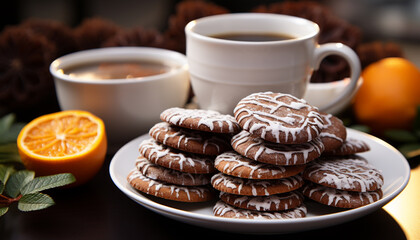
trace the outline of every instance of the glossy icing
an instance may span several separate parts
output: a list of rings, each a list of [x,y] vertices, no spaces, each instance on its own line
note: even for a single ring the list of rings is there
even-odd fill
[[[188,173],[182,172],[167,168],[165,168],[150,162],[144,157],[141,156],[136,159],[135,164],[137,168],[143,175],[155,180],[159,180],[164,181],[164,179],[170,179],[166,181],[174,184],[183,185],[195,186],[200,185],[204,185],[210,183],[210,175]]]
[[[260,220],[267,219],[285,219],[302,218],[306,216],[307,212],[306,206],[302,205],[294,209],[282,211],[274,212],[267,212],[251,210],[239,209],[227,204],[222,201],[218,201],[213,208],[213,212],[215,216],[234,218],[255,219]]]
[[[214,171],[213,163],[214,159],[210,157],[203,155],[190,154],[186,152],[181,152],[169,147],[162,144],[153,139],[147,139],[140,143],[139,147],[139,151],[141,155],[145,156],[147,155],[148,159],[158,164],[164,161],[169,163],[167,163],[168,168],[173,168],[172,164],[173,165],[177,165],[178,171],[184,171],[184,169],[192,169],[196,172],[205,173],[209,173]]]
[[[207,134],[172,126],[168,123],[164,122],[161,122],[156,124],[149,130],[149,134],[156,140],[166,145],[179,149],[184,150],[189,147],[190,142],[194,142],[200,145],[201,149],[196,149],[196,153],[207,154],[213,150],[210,149],[215,149],[216,152],[221,153],[224,149],[221,147],[229,145],[222,138],[218,137],[213,134]]]
[[[228,132],[233,133],[240,131],[240,127],[236,120],[232,115],[222,114],[216,111],[199,109],[187,109],[174,107],[166,110],[161,114],[161,118],[165,121],[174,125],[178,126],[182,125],[187,121],[192,119],[196,120],[196,125],[199,126],[203,125],[213,131],[223,132],[217,129],[223,129],[225,124],[227,126]],[[189,123],[188,126],[192,127],[195,123]]]
[[[230,176],[222,173],[218,173],[212,176],[211,181],[212,185],[218,190],[218,186],[222,186],[228,189],[231,189],[233,193],[241,195],[246,195],[259,196],[264,195],[266,196],[283,192],[288,192],[297,189],[303,185],[303,179],[298,175],[286,178],[278,179],[263,180],[247,179]],[[279,192],[272,192],[275,187],[281,187],[283,191]]]
[[[305,185],[302,190],[305,195],[306,196],[314,200],[330,206],[340,207],[347,208],[353,208],[358,207],[372,203],[382,198],[382,191],[380,190],[375,191],[359,192],[354,192],[336,189],[318,185],[314,184]]]
[[[363,157],[353,155],[348,157],[320,158],[308,164],[303,174],[308,176],[308,179],[315,178],[320,178],[315,181],[319,184],[328,186],[343,190],[358,191],[363,192],[375,190],[381,188],[384,183],[383,177],[380,171],[371,166]]]
[[[258,137],[254,137],[248,132],[244,130],[239,133],[233,136],[231,142],[234,149],[239,152],[243,155],[248,157],[257,161],[267,162],[263,159],[266,158],[280,159],[278,164],[277,162],[272,164],[287,165],[291,165],[302,164],[312,160],[308,158],[310,153],[316,153],[316,156],[320,156],[324,149],[324,146],[320,138],[316,138],[309,142],[300,144],[278,144],[266,141]],[[239,148],[244,148],[244,150],[239,150]],[[255,152],[252,155],[251,152]]]
[[[178,198],[183,194],[186,195],[188,200],[193,200],[193,196],[200,198],[206,198],[209,193],[209,189],[205,187],[197,186],[192,187],[188,185],[188,187],[170,184],[167,184],[163,182],[151,179],[145,176],[136,168],[131,170],[127,178],[128,181],[133,187],[137,188],[134,183],[134,181],[138,180],[145,186],[138,190],[140,190],[148,194],[160,197],[163,197],[162,193],[164,189],[168,189],[171,197]]]
[[[224,192],[220,192],[220,198],[226,202],[238,207],[243,208],[260,211],[271,211],[271,209],[281,210],[285,210],[296,207],[302,204],[303,200],[303,195],[295,191],[287,192],[288,193],[277,194],[266,196],[245,196],[230,194]],[[239,207],[243,205],[245,207]]]
[[[266,139],[266,135],[271,134],[277,143],[289,142],[296,142],[298,136],[305,132],[307,136],[306,142],[319,136],[320,132],[323,127],[323,120],[317,108],[310,105],[302,99],[299,99],[289,94],[285,94],[268,92],[262,93],[254,93],[242,99],[234,109],[234,114],[236,119],[242,128],[253,134],[259,131],[261,138]],[[306,109],[305,113],[303,113],[302,109]]]

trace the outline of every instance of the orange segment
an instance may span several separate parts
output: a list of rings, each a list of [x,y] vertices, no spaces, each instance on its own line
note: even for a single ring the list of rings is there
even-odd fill
[[[48,175],[67,172],[72,173],[76,178],[76,185],[83,184],[92,178],[99,170],[103,164],[106,153],[107,143],[104,124],[101,119],[88,112],[73,110],[44,115],[35,119],[26,125],[21,131],[18,137],[17,143],[20,155],[24,164],[27,169],[35,171],[37,175]]]

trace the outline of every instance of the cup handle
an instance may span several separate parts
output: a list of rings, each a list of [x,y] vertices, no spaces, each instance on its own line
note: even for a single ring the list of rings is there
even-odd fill
[[[322,60],[329,55],[337,55],[343,57],[348,63],[350,67],[350,81],[348,85],[339,96],[327,105],[319,109],[322,112],[329,112],[333,109],[335,105],[340,104],[352,96],[356,89],[357,83],[360,76],[361,70],[361,66],[360,61],[356,53],[349,47],[341,43],[327,43],[325,44],[319,45],[315,48],[314,57],[314,70],[318,69],[320,65]]]

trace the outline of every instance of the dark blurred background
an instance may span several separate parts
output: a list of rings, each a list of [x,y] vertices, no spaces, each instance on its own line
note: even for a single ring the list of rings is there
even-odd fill
[[[7,25],[17,24],[23,20],[32,17],[52,19],[61,21],[72,26],[78,25],[84,18],[95,16],[103,17],[125,27],[142,26],[163,30],[166,26],[168,16],[174,11],[174,7],[178,1],[174,0],[121,0],[117,1],[101,0],[16,0],[12,1],[3,1],[0,11],[1,23],[1,28]],[[319,1],[328,6],[339,16],[363,29],[365,38],[395,39],[416,42],[420,41],[420,0],[325,0]],[[214,0],[213,2],[229,9],[233,12],[244,12],[260,4],[266,4],[280,1],[254,0]]]

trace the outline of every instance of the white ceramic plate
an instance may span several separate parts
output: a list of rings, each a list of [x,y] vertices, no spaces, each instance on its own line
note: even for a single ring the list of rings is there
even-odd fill
[[[382,171],[385,181],[385,183],[382,189],[384,194],[383,198],[376,202],[359,208],[348,210],[339,209],[322,205],[311,201],[306,202],[308,213],[307,217],[298,219],[276,220],[264,220],[232,219],[213,216],[212,212],[212,208],[215,202],[197,203],[182,203],[158,198],[141,193],[132,188],[126,180],[126,176],[134,166],[134,162],[138,155],[138,145],[145,139],[149,138],[148,134],[141,136],[131,141],[121,148],[114,156],[110,164],[110,175],[115,185],[126,195],[143,206],[153,211],[168,217],[187,223],[203,227],[225,231],[242,233],[268,234],[297,232],[303,231],[331,226],[349,221],[366,215],[374,211],[379,209],[394,198],[404,189],[408,182],[410,175],[410,168],[405,158],[395,149],[390,145],[380,139],[364,133],[350,129],[348,129],[348,137],[352,137],[360,139],[364,141],[370,145],[371,151],[360,154],[368,160],[373,166]]]

